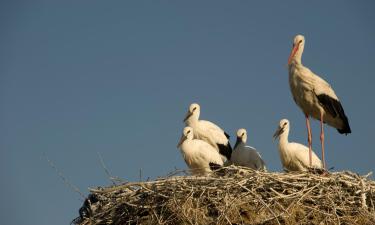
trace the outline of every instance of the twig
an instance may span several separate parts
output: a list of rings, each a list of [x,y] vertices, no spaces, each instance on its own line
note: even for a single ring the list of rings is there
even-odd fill
[[[366,199],[365,184],[362,178],[361,180],[361,198],[362,208],[367,209]]]
[[[84,201],[86,197],[85,196],[79,189],[79,188],[72,184],[63,174],[55,165],[44,153],[43,155],[46,159],[49,164],[55,171],[62,180],[66,186],[67,185],[70,188],[75,192],[79,194],[82,198],[81,200]]]
[[[114,180],[106,166],[105,167],[104,161],[100,153],[98,151],[97,153],[100,160],[101,165],[107,175],[109,180],[111,181],[113,185],[116,185],[116,181],[115,183]]]

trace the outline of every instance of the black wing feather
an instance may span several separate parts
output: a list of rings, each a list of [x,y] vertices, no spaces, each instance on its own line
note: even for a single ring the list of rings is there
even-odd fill
[[[221,144],[217,144],[217,145],[219,149],[219,153],[227,158],[227,160],[230,160],[231,158],[232,152],[232,148],[229,142],[228,141],[227,145]]]
[[[351,129],[349,125],[348,119],[340,102],[337,100],[329,96],[324,94],[319,94],[321,95],[317,95],[317,97],[319,101],[324,108],[332,117],[336,118],[337,116],[342,120],[344,125],[341,129],[337,129],[339,133],[344,134],[346,134],[351,133]]]

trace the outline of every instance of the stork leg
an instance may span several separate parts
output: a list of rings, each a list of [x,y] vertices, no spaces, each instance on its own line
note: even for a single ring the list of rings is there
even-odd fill
[[[322,156],[323,165],[323,169],[326,169],[325,157],[324,144],[324,130],[323,125],[324,127],[323,120],[324,122],[323,117],[323,113],[321,113],[320,120],[321,131],[320,138],[321,142]]]
[[[309,117],[307,114],[305,114],[306,122],[307,129],[308,133],[308,137],[309,153],[309,166],[312,167],[312,137],[310,124]]]

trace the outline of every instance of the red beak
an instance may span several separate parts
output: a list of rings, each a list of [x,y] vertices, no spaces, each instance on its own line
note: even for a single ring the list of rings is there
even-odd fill
[[[289,57],[288,61],[288,65],[289,65],[292,59],[298,50],[299,48],[299,43],[296,43],[298,44],[294,46]]]

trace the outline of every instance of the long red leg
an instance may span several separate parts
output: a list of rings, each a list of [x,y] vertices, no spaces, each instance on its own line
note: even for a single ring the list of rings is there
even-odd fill
[[[320,121],[321,131],[320,138],[321,142],[322,154],[323,168],[326,169],[325,157],[324,144],[324,127],[323,129],[324,124],[323,113],[321,113]]]
[[[309,166],[312,167],[312,137],[310,124],[309,117],[306,113],[305,115],[306,120],[306,124],[308,132],[308,136],[309,152]]]

